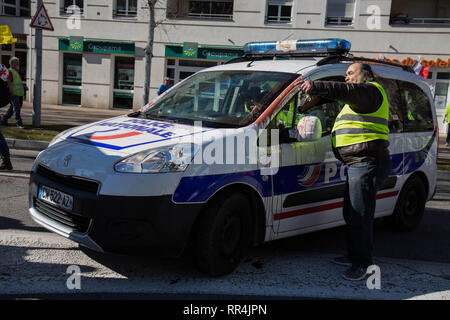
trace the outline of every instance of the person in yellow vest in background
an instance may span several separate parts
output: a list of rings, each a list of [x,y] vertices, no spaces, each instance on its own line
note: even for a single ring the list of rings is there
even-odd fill
[[[446,132],[447,132],[446,143],[446,147],[448,147],[450,142],[450,129],[449,131],[450,123],[450,102],[449,102],[446,107],[446,109],[444,115],[443,122],[444,124],[447,123],[447,127]]]
[[[327,81],[309,81],[299,80],[298,85],[304,93],[346,103],[337,117],[332,132],[332,142],[333,150],[337,158],[347,166],[347,177],[344,196],[343,213],[347,226],[346,238],[347,248],[347,255],[340,257],[336,257],[332,262],[349,267],[342,275],[346,280],[364,280],[367,276],[367,268],[373,264],[372,258],[373,246],[373,224],[376,202],[376,194],[388,177],[391,170],[392,164],[388,148],[389,144],[388,139],[389,130],[388,126],[389,108],[385,91],[381,85],[376,81],[370,65],[364,63],[356,62],[349,65],[346,74],[345,82]]]
[[[9,76],[7,80],[10,89],[11,95],[10,107],[0,121],[1,125],[7,125],[8,120],[14,113],[17,127],[24,129],[22,119],[20,114],[23,101],[27,87],[23,85],[21,77],[19,73],[20,67],[20,60],[16,57],[12,57],[9,61],[10,66],[9,71]]]

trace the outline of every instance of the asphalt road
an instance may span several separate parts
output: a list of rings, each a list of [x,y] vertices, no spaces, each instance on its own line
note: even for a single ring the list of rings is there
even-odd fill
[[[75,299],[79,298],[158,299],[295,299],[311,298],[354,299],[450,299],[450,199],[450,174],[440,173],[437,192],[433,200],[429,202],[421,225],[416,231],[408,233],[396,233],[384,219],[375,222],[375,263],[381,268],[381,289],[369,290],[366,282],[349,282],[340,278],[344,268],[329,263],[331,259],[344,250],[344,228],[341,227],[268,243],[252,249],[234,273],[226,277],[210,278],[198,272],[188,257],[177,259],[168,259],[149,257],[130,257],[95,253],[81,248],[75,243],[45,230],[33,222],[27,212],[28,173],[37,152],[12,150],[14,171],[9,173],[0,173],[0,292],[0,298],[60,298]],[[78,283],[70,271],[73,266],[78,267],[81,272]]]

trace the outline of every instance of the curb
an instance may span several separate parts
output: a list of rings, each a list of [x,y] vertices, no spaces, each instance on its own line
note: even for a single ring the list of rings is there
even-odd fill
[[[14,139],[6,138],[7,143],[9,148],[12,149],[32,150],[37,151],[41,151],[47,148],[49,142],[45,141],[33,140],[28,140]]]

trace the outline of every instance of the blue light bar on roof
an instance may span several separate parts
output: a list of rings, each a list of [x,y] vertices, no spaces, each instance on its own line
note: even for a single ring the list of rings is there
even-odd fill
[[[258,55],[270,55],[282,53],[287,54],[292,54],[299,53],[303,54],[310,53],[345,53],[349,51],[351,47],[351,43],[347,40],[335,38],[328,39],[321,39],[299,40],[272,41],[260,42],[250,42],[244,45],[244,53],[251,55],[253,54]]]

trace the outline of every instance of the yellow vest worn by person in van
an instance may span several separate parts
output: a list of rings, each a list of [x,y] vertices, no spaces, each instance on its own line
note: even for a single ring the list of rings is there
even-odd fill
[[[19,74],[15,69],[11,68],[7,69],[12,73],[13,79],[13,80],[10,85],[11,94],[12,96],[16,96],[23,97],[24,95],[24,88],[22,82],[22,80]]]
[[[362,114],[358,113],[352,110],[348,104],[346,104],[337,117],[332,130],[332,141],[334,147],[341,147],[370,141],[379,139],[384,140],[388,140],[389,129],[388,126],[389,110],[388,101],[384,90],[381,85],[376,82],[367,82],[376,86],[382,95],[383,99],[381,106],[374,113]]]

